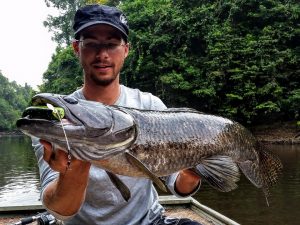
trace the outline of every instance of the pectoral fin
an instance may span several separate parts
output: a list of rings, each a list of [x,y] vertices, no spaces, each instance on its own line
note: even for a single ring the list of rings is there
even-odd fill
[[[129,189],[118,176],[108,171],[106,171],[107,174],[112,182],[115,186],[120,192],[125,201],[128,201],[130,199],[131,195],[131,193]]]
[[[202,160],[202,162],[192,169],[193,171],[201,176],[201,178],[208,182],[212,187],[220,191],[224,192],[228,192],[237,188],[236,182],[240,179],[240,173],[237,164],[233,161],[231,157],[218,155],[217,156],[213,156]]]
[[[148,169],[146,165],[129,152],[125,152],[125,155],[127,159],[130,163],[138,168],[142,171],[158,186],[162,191],[167,192],[167,190],[166,186],[161,179],[154,174]]]

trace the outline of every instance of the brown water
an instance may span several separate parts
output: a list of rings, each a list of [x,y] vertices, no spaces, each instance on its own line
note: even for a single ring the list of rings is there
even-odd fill
[[[244,225],[295,225],[300,224],[298,221],[298,214],[300,211],[300,145],[296,146],[283,146],[271,146],[271,150],[281,158],[284,166],[283,173],[279,181],[278,185],[271,190],[271,196],[269,199],[270,207],[267,206],[265,198],[262,192],[256,188],[247,180],[243,177],[238,184],[239,186],[237,190],[227,193],[221,193],[214,190],[206,184],[203,184],[200,191],[194,197],[203,204],[208,206],[234,220]],[[6,205],[11,205],[34,204],[39,198],[39,186],[38,169],[36,165],[36,160],[31,145],[30,138],[21,136],[23,137],[0,137],[0,207]]]

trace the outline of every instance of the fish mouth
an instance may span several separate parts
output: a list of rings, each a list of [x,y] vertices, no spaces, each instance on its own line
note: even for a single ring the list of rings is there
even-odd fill
[[[45,94],[39,95],[32,97],[31,106],[26,108],[23,113],[21,118],[16,123],[17,127],[21,127],[25,125],[29,125],[34,123],[38,123],[41,125],[59,126],[70,125],[78,125],[78,126],[82,125],[81,121],[77,119],[63,103],[66,96],[59,95],[53,94]]]
[[[64,109],[60,107],[54,107],[54,110],[51,109],[44,105],[39,105],[41,106],[31,106],[27,108],[26,109],[23,113],[21,118],[25,118],[29,120],[44,120],[56,122],[59,121],[63,122],[64,124],[68,124],[71,122],[65,118],[64,113]]]
[[[24,111],[22,117],[16,123],[17,127],[24,133],[30,136],[34,136],[55,144],[63,149],[67,149],[66,142],[66,133],[74,153],[75,157],[84,160],[89,160],[93,159],[97,160],[106,158],[106,157],[120,153],[135,139],[135,130],[133,126],[133,119],[129,116],[125,117],[121,111],[113,112],[113,108],[111,108],[98,102],[88,101],[75,98],[71,96],[60,95],[48,93],[42,93],[32,97],[31,106]],[[127,120],[116,123],[115,118],[127,118]],[[121,134],[130,132],[131,136]]]
[[[78,99],[69,95],[63,95],[48,93],[40,93],[33,97],[31,102],[31,106],[24,111],[21,119],[17,120],[16,124],[19,129],[28,133],[36,133],[38,136],[41,129],[46,134],[47,131],[57,134],[58,131],[53,131],[63,127],[68,133],[77,138],[82,138],[82,134],[86,138],[90,138],[92,139],[96,137],[102,136],[109,132],[113,124],[112,112],[105,106],[98,102],[86,101]]]

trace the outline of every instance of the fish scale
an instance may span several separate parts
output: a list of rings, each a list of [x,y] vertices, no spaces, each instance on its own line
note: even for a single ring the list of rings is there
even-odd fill
[[[167,111],[147,111],[147,112],[131,109],[133,110],[127,112],[132,115],[138,126],[138,134],[136,140],[129,149],[131,153],[149,167],[152,172],[158,176],[162,176],[171,173],[175,170],[179,170],[197,165],[203,157],[208,157],[217,152],[216,146],[218,146],[220,153],[225,154],[225,150],[221,147],[228,143],[220,143],[224,140],[228,140],[228,135],[223,134],[228,130],[230,126],[235,126],[235,124],[229,120],[209,115],[205,115],[198,112],[192,111],[190,113],[184,112],[172,112],[172,108]],[[164,160],[165,163],[161,163],[160,157],[161,158],[175,159],[173,160]],[[181,125],[175,129],[174,124]],[[216,119],[223,123],[216,123]],[[153,157],[152,155],[155,155],[159,157]],[[197,125],[194,121],[198,121]],[[219,145],[215,143],[219,141]],[[145,155],[145,151],[149,152]]]

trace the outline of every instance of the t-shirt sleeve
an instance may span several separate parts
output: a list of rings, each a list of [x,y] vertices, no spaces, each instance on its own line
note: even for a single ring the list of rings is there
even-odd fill
[[[175,172],[177,173],[174,173],[166,177],[166,181],[165,182],[168,188],[172,194],[178,197],[188,197],[193,195],[199,190],[201,185],[201,180],[200,182],[198,186],[197,186],[195,190],[190,193],[186,195],[182,195],[176,192],[175,187],[175,182],[179,173],[180,172]]]
[[[48,164],[43,158],[44,150],[43,146],[40,142],[40,139],[36,137],[32,137],[32,144],[38,163],[40,178],[41,187],[40,196],[42,202],[44,206],[47,210],[49,212],[58,219],[61,220],[66,220],[73,217],[73,215],[69,216],[63,216],[49,209],[44,205],[43,200],[43,194],[46,187],[52,182],[58,178],[59,174],[59,173],[51,169]]]
[[[167,109],[166,105],[157,97],[155,96],[153,96],[152,105],[151,104],[152,109],[156,110],[160,110]]]
[[[54,181],[58,176],[58,172],[52,170],[47,163],[43,158],[44,150],[43,146],[40,142],[40,139],[36,137],[32,137],[32,143],[33,149],[37,159],[38,163],[40,178],[41,189],[40,192],[40,197],[43,204],[43,193],[48,184]]]
[[[47,185],[53,181],[58,177],[58,172],[55,171],[50,168],[48,164],[43,158],[44,150],[43,145],[39,142],[40,139],[36,137],[32,137],[32,143],[33,149],[37,159],[38,163],[39,171],[40,175],[41,189],[41,193],[42,193]]]

